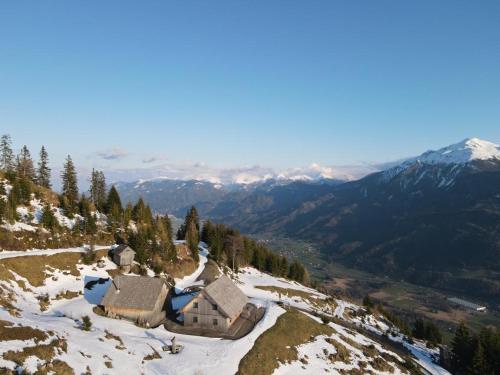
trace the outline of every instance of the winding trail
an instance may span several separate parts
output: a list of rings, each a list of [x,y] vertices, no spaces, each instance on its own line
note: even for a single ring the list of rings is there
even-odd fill
[[[0,251],[0,260],[3,259],[19,257],[28,256],[43,256],[52,255],[60,253],[78,253],[76,252],[84,253],[89,249],[86,247],[76,247],[74,248],[70,248],[48,249],[37,249],[22,251]],[[110,248],[110,246],[95,246],[95,251]]]
[[[175,287],[176,293],[180,293],[184,288],[195,285],[203,285],[203,281],[196,281],[196,280],[204,270],[208,259],[207,257],[209,252],[205,244],[200,242],[199,247],[199,263],[197,268],[192,274],[188,275],[181,279],[175,278]],[[184,241],[176,241],[176,244],[180,243],[184,243]]]

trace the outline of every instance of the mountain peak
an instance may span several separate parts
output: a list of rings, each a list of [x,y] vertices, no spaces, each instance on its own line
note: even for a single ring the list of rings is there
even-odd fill
[[[437,150],[430,150],[415,158],[411,159],[411,163],[417,161],[426,164],[463,164],[475,160],[485,160],[496,159],[500,160],[500,146],[497,144],[477,138],[468,138],[458,143],[447,146]]]

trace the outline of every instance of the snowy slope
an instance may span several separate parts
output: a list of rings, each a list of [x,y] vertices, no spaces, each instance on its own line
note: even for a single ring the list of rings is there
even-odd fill
[[[419,161],[426,164],[463,164],[475,160],[486,160],[495,159],[500,160],[500,145],[487,141],[476,138],[469,138],[460,142],[440,149],[435,151],[428,151],[410,161]]]
[[[243,269],[237,274],[229,274],[253,303],[266,308],[265,315],[250,334],[238,340],[227,340],[170,333],[161,326],[155,329],[142,329],[127,321],[112,319],[96,315],[92,309],[102,298],[110,282],[96,283],[91,290],[83,288],[87,282],[109,277],[108,271],[115,270],[115,265],[108,259],[104,257],[104,268],[77,264],[78,277],[56,269],[48,269],[45,284],[35,288],[26,280],[15,274],[16,281],[0,281],[0,290],[10,291],[14,297],[12,301],[19,310],[19,316],[13,316],[5,309],[0,307],[0,320],[53,332],[55,336],[67,341],[67,350],[58,352],[56,358],[66,362],[77,373],[84,373],[88,370],[95,374],[215,374],[219,375],[235,373],[242,358],[250,351],[258,337],[268,330],[285,311],[277,302],[314,314],[319,313],[340,319],[348,324],[362,326],[381,333],[394,328],[373,316],[363,322],[351,317],[360,307],[342,300],[335,300],[315,290],[285,279],[273,277],[249,267]],[[390,353],[395,362],[399,362],[397,354],[391,353],[369,338],[334,323],[329,323],[336,333],[330,337],[320,336],[297,348],[301,359],[305,354],[311,360],[306,364],[302,362],[281,363],[275,374],[295,374],[299,369],[303,373],[315,373],[326,368],[330,373],[338,373],[343,368],[355,368],[362,363],[371,363],[360,348],[371,345],[380,353]],[[432,374],[447,374],[447,372],[432,363],[431,356],[435,353],[418,342],[408,348],[417,354],[418,361]],[[2,359],[2,353],[37,345],[31,340],[0,341],[0,367],[17,368],[14,362]],[[350,363],[333,362],[325,358],[325,349],[334,354],[333,340],[341,342],[351,351]],[[193,274],[177,281],[178,289],[198,284],[195,280],[202,271],[207,260],[208,249],[200,247],[200,267]],[[0,254],[5,258],[29,256],[62,254],[63,249]],[[163,346],[169,344],[174,335],[185,348],[179,355],[171,355],[162,351]],[[26,369],[33,371],[45,361],[31,357],[23,364]],[[41,312],[37,297],[46,294],[51,298],[49,309]],[[81,330],[81,318],[88,314],[93,324],[91,332]],[[56,296],[66,291],[82,293],[72,298],[55,300]],[[80,247],[66,250],[72,252],[84,251]],[[157,352],[157,359],[146,357]],[[396,335],[393,340],[402,340],[402,335]],[[396,368],[395,374],[406,373]],[[312,319],[320,321],[316,316],[308,315]]]

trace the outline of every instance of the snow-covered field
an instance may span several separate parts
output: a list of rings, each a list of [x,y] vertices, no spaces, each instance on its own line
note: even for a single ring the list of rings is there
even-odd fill
[[[65,362],[79,374],[88,370],[94,374],[234,374],[238,369],[239,362],[252,348],[258,337],[275,324],[277,319],[287,311],[275,303],[279,301],[304,311],[317,312],[349,320],[353,323],[364,324],[349,318],[345,311],[359,309],[356,305],[337,299],[328,307],[327,296],[295,282],[271,276],[249,267],[242,269],[240,273],[231,276],[253,303],[266,308],[265,315],[250,334],[238,340],[228,340],[170,333],[163,326],[153,329],[143,329],[128,321],[112,319],[95,314],[92,309],[100,301],[110,282],[96,283],[91,290],[83,288],[88,282],[109,277],[108,271],[117,267],[106,257],[102,268],[77,264],[79,275],[75,276],[55,269],[48,270],[44,286],[32,287],[27,280],[15,275],[20,282],[0,281],[0,287],[13,291],[16,297],[14,304],[20,311],[20,316],[13,316],[5,309],[0,307],[0,320],[55,333],[48,341],[56,336],[67,341],[67,352],[60,351],[55,357]],[[299,358],[309,357],[307,363],[299,361],[281,364],[275,374],[313,373],[324,372],[325,368],[332,373],[341,368],[354,368],[359,361],[364,362],[368,360],[360,350],[349,345],[346,338],[361,345],[374,344],[380,352],[385,350],[362,334],[350,332],[338,324],[329,323],[336,330],[335,337],[319,337],[298,347]],[[433,364],[429,357],[434,353],[419,342],[413,345],[404,343],[416,356],[421,364],[432,374],[448,374],[444,370]],[[0,367],[15,369],[16,363],[2,359],[4,352],[37,345],[31,340],[2,341],[0,337]],[[342,342],[351,352],[352,364],[328,361],[325,353],[334,353],[335,349],[327,340],[334,339]],[[195,280],[202,272],[207,261],[208,250],[201,246],[199,267],[190,275],[176,281],[176,288],[181,289],[201,283]],[[26,252],[0,252],[0,259],[21,256],[51,255],[63,252],[80,252],[84,248],[37,250]],[[185,348],[180,354],[174,355],[162,351],[162,346],[170,344],[173,335]],[[31,356],[24,364],[28,371],[34,371],[43,361]],[[47,310],[41,312],[38,297],[47,294],[51,300]],[[92,322],[92,329],[88,332],[81,329],[81,318],[87,314]],[[281,295],[272,290],[264,290],[258,287],[276,288],[297,291],[297,294]],[[389,329],[383,322],[374,320],[365,324],[374,329]],[[66,291],[75,292],[70,299],[54,299]],[[317,301],[325,302],[317,305]]]

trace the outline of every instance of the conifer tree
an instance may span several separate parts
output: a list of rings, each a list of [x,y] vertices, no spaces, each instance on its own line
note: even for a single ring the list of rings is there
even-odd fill
[[[187,223],[185,239],[186,240],[186,244],[188,247],[195,262],[199,262],[199,254],[198,249],[199,237],[195,222],[191,220]]]
[[[105,210],[107,196],[106,189],[106,182],[104,172],[93,169],[91,175],[90,194],[90,198],[97,210],[101,211],[101,212]]]
[[[52,231],[56,228],[58,227],[58,222],[54,214],[50,205],[49,204],[45,204],[42,210],[41,225],[45,228]]]
[[[114,186],[112,186],[108,194],[106,202],[105,211],[108,216],[108,220],[112,226],[118,226],[122,220],[123,210],[120,197],[118,192]]]
[[[489,367],[485,359],[485,354],[483,346],[481,342],[482,341],[478,341],[472,358],[472,366],[471,371],[470,371],[472,375],[484,375],[489,373]]]
[[[457,327],[453,340],[451,344],[452,352],[452,366],[454,371],[466,369],[471,362],[472,351],[470,334],[468,329],[463,322]]]
[[[35,181],[35,171],[33,161],[30,154],[29,150],[25,144],[21,150],[17,158],[17,164],[16,169],[17,177],[26,179],[33,182]]]
[[[123,219],[124,223],[124,226],[127,227],[129,223],[132,218],[133,207],[131,203],[129,201],[129,204],[128,202],[124,211],[124,215]]]
[[[51,170],[48,165],[48,153],[43,145],[40,151],[37,172],[37,181],[38,185],[47,188],[51,187],[50,177],[51,179]]]
[[[199,217],[196,209],[193,205],[191,208],[186,214],[184,222],[179,228],[177,234],[177,238],[178,240],[182,240],[186,239],[186,233],[189,225],[192,221],[195,225],[196,229],[196,233],[199,235],[200,231]],[[199,237],[198,237],[197,241],[199,242]]]
[[[1,224],[4,220],[6,216],[7,204],[7,202],[5,198],[7,198],[7,194],[6,191],[5,186],[1,181],[0,184],[0,222]]]
[[[69,215],[73,215],[76,211],[78,207],[78,194],[77,175],[76,170],[70,155],[68,155],[65,162],[63,170],[61,174],[62,180],[62,195],[65,201],[65,209]]]
[[[26,178],[16,178],[12,184],[12,188],[10,192],[10,196],[12,200],[12,204],[16,206],[20,204],[25,205],[29,205],[31,197],[32,189],[32,183]]]
[[[0,140],[0,168],[3,172],[8,173],[12,173],[14,170],[14,157],[12,149],[12,141],[10,135],[4,133]]]

